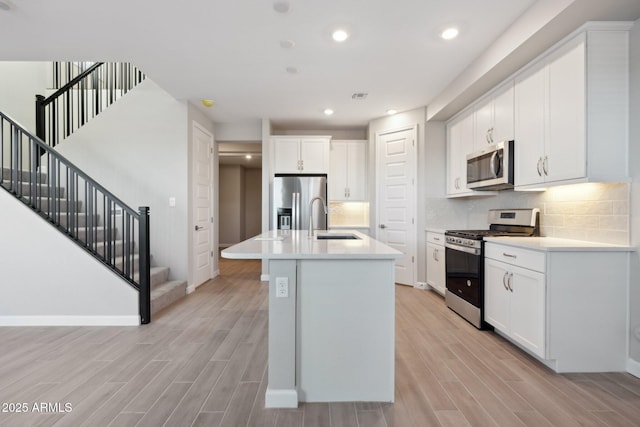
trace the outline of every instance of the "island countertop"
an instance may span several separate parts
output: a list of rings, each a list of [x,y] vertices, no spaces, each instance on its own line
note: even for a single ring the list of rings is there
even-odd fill
[[[316,236],[308,238],[308,230],[272,230],[244,241],[223,250],[222,257],[232,259],[397,259],[403,257],[402,253],[364,234],[354,230],[348,230],[316,231]],[[357,239],[336,240],[332,239],[321,240],[316,237],[320,235],[342,235],[345,234],[353,234]]]

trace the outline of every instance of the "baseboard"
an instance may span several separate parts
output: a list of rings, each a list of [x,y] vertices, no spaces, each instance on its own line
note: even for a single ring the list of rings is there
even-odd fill
[[[261,274],[260,279],[261,281],[265,282],[269,282],[270,279],[269,274]]]
[[[118,316],[85,316],[61,315],[59,316],[0,316],[0,326],[135,326],[140,325],[140,318],[138,315],[132,316],[128,315]]]
[[[633,359],[629,358],[627,361],[626,368],[627,368],[627,372],[634,376],[638,378],[640,378],[640,362],[637,361]]]
[[[267,388],[265,395],[265,408],[298,408],[298,398],[296,390],[284,389],[271,389]]]
[[[206,283],[208,282],[206,281],[198,285],[190,284],[188,285],[186,290],[186,294],[190,294],[194,292],[197,288]],[[210,280],[220,275],[220,270],[218,269],[214,271],[212,276],[210,279]]]

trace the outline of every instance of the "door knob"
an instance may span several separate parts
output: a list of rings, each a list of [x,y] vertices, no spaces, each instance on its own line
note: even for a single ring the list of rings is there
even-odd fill
[[[386,228],[386,225],[385,224],[381,224],[380,223],[379,228],[384,229]]]
[[[202,228],[204,228],[197,225],[195,227],[195,231],[198,231]]]

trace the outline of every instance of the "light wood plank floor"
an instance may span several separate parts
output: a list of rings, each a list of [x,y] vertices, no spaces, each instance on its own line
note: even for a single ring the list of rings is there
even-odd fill
[[[264,409],[267,353],[267,287],[258,281],[260,262],[221,260],[221,276],[204,285],[177,304],[156,315],[150,325],[139,327],[58,327],[0,328],[0,409],[15,411],[10,404],[27,403],[27,413],[0,412],[0,426],[321,426],[497,426],[640,426],[640,380],[625,373],[556,375],[490,331],[478,331],[445,307],[442,298],[431,292],[398,286],[396,290],[396,403],[360,403],[302,404],[297,410]],[[40,413],[34,411],[33,404],[52,403]],[[72,411],[64,413],[67,402]]]

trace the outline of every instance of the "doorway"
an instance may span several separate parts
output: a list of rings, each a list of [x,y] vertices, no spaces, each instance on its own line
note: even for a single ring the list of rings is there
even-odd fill
[[[261,143],[249,142],[218,142],[219,170],[219,180],[220,184],[219,195],[219,236],[220,248],[228,247],[261,233],[262,191],[262,148]]]
[[[214,276],[213,248],[214,242],[214,227],[213,214],[214,210],[213,197],[213,178],[214,164],[213,147],[214,139],[212,134],[197,123],[193,121],[193,149],[192,162],[193,186],[192,190],[194,207],[193,212],[193,246],[194,261],[193,272],[193,289]]]
[[[377,170],[376,177],[377,199],[376,219],[377,217],[376,239],[402,252],[404,256],[396,261],[395,283],[412,286],[416,283],[417,271],[416,265],[417,245],[416,218],[416,158],[417,125],[410,127],[376,133],[376,146]]]

